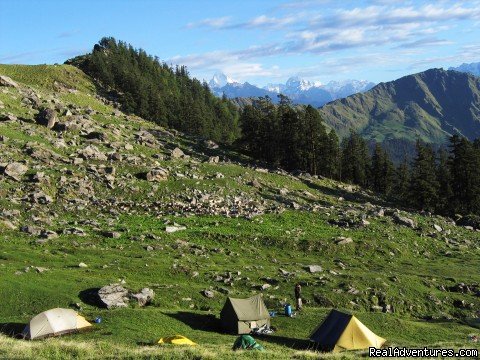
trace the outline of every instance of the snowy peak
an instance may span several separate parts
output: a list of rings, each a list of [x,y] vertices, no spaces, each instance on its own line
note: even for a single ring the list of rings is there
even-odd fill
[[[295,76],[291,77],[283,84],[269,84],[263,87],[259,87],[248,83],[249,82],[241,83],[237,82],[220,72],[216,72],[210,81],[209,85],[213,93],[218,96],[226,95],[229,98],[269,96],[274,102],[278,101],[277,94],[283,94],[289,97],[294,103],[301,104],[309,104],[313,106],[321,106],[328,102],[351,95],[355,93],[367,91],[376,84],[368,81],[362,80],[331,81],[325,85],[318,81],[311,81]]]
[[[220,88],[228,84],[235,83],[237,83],[235,81],[223,73],[221,72],[216,72],[213,77],[209,82],[209,86],[212,88]]]
[[[470,64],[464,63],[457,67],[450,67],[449,70],[453,70],[463,72],[469,73],[476,76],[480,76],[480,62],[476,62],[478,63],[468,63]]]

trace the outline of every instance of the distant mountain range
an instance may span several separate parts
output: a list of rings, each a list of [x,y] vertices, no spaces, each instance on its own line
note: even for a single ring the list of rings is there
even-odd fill
[[[375,84],[371,82],[363,80],[347,80],[339,82],[332,81],[324,85],[318,82],[313,82],[297,77],[292,77],[284,84],[269,84],[264,87],[258,87],[247,82],[243,83],[237,82],[222,73],[216,73],[209,82],[210,89],[218,96],[225,94],[228,98],[247,98],[263,96],[270,96],[274,102],[278,102],[277,95],[281,93],[289,97],[295,104],[309,104],[318,108],[331,101],[371,89]]]
[[[406,76],[394,81],[379,84],[367,92],[353,95],[327,104],[320,109],[321,114],[327,124],[334,129],[340,137],[345,137],[352,129],[358,132],[366,139],[387,143],[402,144],[403,149],[409,148],[418,139],[430,143],[440,145],[445,143],[450,135],[458,133],[472,140],[480,137],[480,78],[467,73],[437,69],[431,69],[424,72]],[[397,157],[402,155],[397,152]]]
[[[468,63],[470,64],[464,63],[457,67],[450,67],[449,70],[453,70],[457,71],[464,72],[477,76],[480,76],[480,62],[476,62],[478,63]]]

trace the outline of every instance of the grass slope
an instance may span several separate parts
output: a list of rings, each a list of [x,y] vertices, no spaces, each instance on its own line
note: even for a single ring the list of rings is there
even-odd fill
[[[414,229],[396,224],[391,217],[374,215],[381,209],[392,211],[391,206],[372,194],[334,181],[259,169],[240,155],[224,149],[210,149],[197,139],[169,132],[141,119],[123,115],[94,95],[94,86],[86,76],[70,66],[31,67],[1,65],[0,72],[21,83],[19,89],[0,87],[1,112],[16,114],[20,120],[0,122],[0,168],[15,160],[24,162],[30,168],[19,182],[5,176],[0,176],[0,292],[3,296],[0,317],[0,357],[9,359],[140,358],[194,359],[233,358],[309,359],[318,357],[305,340],[333,306],[352,312],[371,329],[394,345],[471,347],[467,337],[478,330],[464,324],[465,320],[475,316],[480,302],[473,292],[463,293],[455,289],[461,282],[476,290],[479,281],[477,261],[479,254],[479,233],[456,226],[448,219],[404,212],[418,224]],[[261,285],[272,284],[263,293],[268,309],[281,311],[283,302],[293,302],[293,284],[302,282],[307,308],[295,318],[276,316],[272,321],[277,330],[273,335],[258,339],[268,350],[264,353],[233,353],[231,349],[235,336],[222,333],[218,323],[218,314],[227,296],[242,297],[258,293]],[[9,338],[9,334],[20,331],[32,316],[51,307],[68,307],[77,302],[87,319],[102,318],[92,331],[54,339],[30,342]],[[99,308],[88,300],[88,291],[120,280],[132,291],[148,286],[156,291],[156,298],[150,306],[109,310]],[[24,102],[26,89],[33,91],[47,104],[56,105],[60,123],[68,123],[80,117],[86,126],[61,132],[53,131],[35,123],[36,109]],[[190,350],[147,345],[161,337],[178,333],[187,336],[200,345]],[[75,165],[74,160],[87,145],[94,145],[103,153],[121,153],[121,160],[87,160]],[[159,165],[169,170],[169,180],[157,183],[148,182],[137,175]],[[46,240],[20,230],[25,225],[54,231],[60,236]],[[32,196],[40,190],[54,200],[47,204],[31,202]],[[101,171],[105,165],[115,167],[115,180],[111,184]],[[186,230],[168,234],[164,227],[174,222],[186,226]],[[173,147],[179,147],[191,157],[178,159],[170,157]],[[49,177],[49,181],[31,182],[28,177],[41,172]],[[93,131],[101,132],[105,139],[91,142],[86,136]],[[322,265],[323,272],[310,274],[305,268],[310,264]],[[336,244],[339,236],[351,237],[354,242],[344,245]],[[214,290],[215,298],[207,299],[200,292],[205,289]],[[81,228],[85,236],[67,234],[70,228]],[[120,238],[105,237],[105,231],[119,232]],[[387,304],[394,308],[394,313],[384,313],[380,310]],[[146,133],[155,135],[151,142],[138,138]],[[220,156],[220,163],[208,162],[210,156]],[[346,221],[356,226],[343,226],[340,221]],[[353,357],[359,353],[348,353],[341,356]],[[442,226],[442,232],[435,230],[434,225]],[[64,115],[68,108],[74,115]],[[40,273],[36,267],[49,269]]]

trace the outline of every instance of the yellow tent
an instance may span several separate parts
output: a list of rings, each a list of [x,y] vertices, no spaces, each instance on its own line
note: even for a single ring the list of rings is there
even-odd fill
[[[183,345],[188,345],[192,346],[193,345],[198,345],[189,339],[181,335],[174,335],[176,336],[165,337],[161,338],[158,342],[160,344],[164,344]]]
[[[316,328],[309,338],[318,344],[321,349],[336,352],[344,350],[353,350],[364,349],[371,347],[380,348],[387,341],[376,335],[362,323],[354,315],[346,314],[333,309],[327,317],[318,328]]]

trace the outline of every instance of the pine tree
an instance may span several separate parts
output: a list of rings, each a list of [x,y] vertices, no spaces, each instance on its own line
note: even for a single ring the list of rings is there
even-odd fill
[[[366,142],[356,133],[352,132],[349,137],[344,141],[342,153],[341,175],[342,181],[349,182],[363,186],[366,186],[368,178],[369,167],[370,159]]]
[[[438,162],[436,171],[437,175],[437,179],[439,186],[437,209],[437,211],[444,213],[448,213],[453,210],[452,205],[452,199],[453,195],[452,186],[452,181],[451,177],[449,155],[447,151],[442,148],[438,153]]]
[[[435,156],[431,146],[421,144],[420,141],[417,141],[416,148],[417,154],[412,167],[409,198],[412,205],[420,209],[428,211],[434,211],[436,207],[438,199],[439,184],[437,178],[435,163]]]

